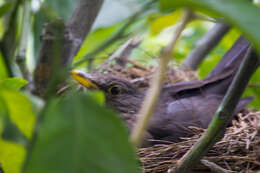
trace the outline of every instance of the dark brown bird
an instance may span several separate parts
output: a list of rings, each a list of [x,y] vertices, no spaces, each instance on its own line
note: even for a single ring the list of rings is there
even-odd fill
[[[146,143],[152,144],[156,141],[167,141],[176,142],[180,140],[180,137],[186,137],[192,135],[188,128],[190,126],[195,126],[205,128],[207,128],[231,82],[235,74],[249,47],[249,43],[241,37],[225,55],[219,63],[205,79],[197,81],[181,82],[163,86],[154,115],[147,130]],[[113,76],[102,74],[95,74],[87,75],[80,72],[72,72],[72,76],[80,83],[87,88],[99,89],[105,92],[106,99],[106,103],[111,107],[117,111],[126,123],[127,127],[131,130],[136,120],[136,115],[142,104],[146,91],[140,91],[129,81]],[[241,99],[235,110],[236,113],[242,110],[252,99],[252,97]]]

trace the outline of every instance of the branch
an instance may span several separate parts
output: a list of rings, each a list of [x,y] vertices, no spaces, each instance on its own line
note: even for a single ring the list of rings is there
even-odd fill
[[[171,168],[168,172],[180,173],[184,173],[189,172],[217,141],[222,138],[225,132],[226,127],[228,123],[232,117],[234,110],[248,83],[252,75],[260,64],[260,60],[258,58],[257,54],[249,49],[247,53],[247,57],[242,63],[233,81],[219,107],[205,134],[201,138],[180,160],[178,164],[177,168]]]
[[[63,53],[64,57],[64,64],[71,64],[74,56],[76,55],[82,44],[85,39],[90,31],[93,24],[101,7],[103,3],[103,0],[80,0],[68,24],[67,25],[67,37],[65,43],[65,48]]]
[[[105,61],[92,71],[94,73],[107,69],[107,68],[112,61],[115,60],[116,62],[119,61],[121,62],[122,60],[121,61],[119,59],[123,57],[124,58],[128,58],[125,56],[123,56],[129,52],[129,54],[132,50],[134,48],[140,44],[141,40],[139,40],[131,38],[132,39],[130,39],[117,49],[110,57],[105,60],[107,61]]]
[[[230,27],[226,24],[222,22],[218,22],[217,24],[200,39],[197,44],[197,48],[191,51],[184,61],[182,67],[188,67],[194,70],[196,70],[201,63],[206,57],[210,52],[213,48],[214,49],[221,40],[225,34],[229,31]]]
[[[128,62],[128,59],[134,49],[138,47],[141,43],[142,41],[141,39],[133,38],[129,44],[116,60],[116,63],[122,67],[125,67],[127,62]]]
[[[51,87],[50,86],[51,79],[53,72],[57,71],[56,66],[63,67],[63,69],[67,69],[71,65],[73,58],[77,53],[82,44],[90,30],[99,11],[104,0],[80,0],[70,20],[66,26],[62,21],[58,20],[50,24],[46,25],[45,30],[45,34],[43,37],[43,41],[35,72],[34,80],[35,84],[35,94],[45,97],[48,91]],[[53,86],[51,90],[57,87]]]
[[[131,139],[133,143],[137,147],[141,145],[144,135],[146,129],[149,123],[149,121],[154,111],[154,109],[161,91],[161,86],[163,83],[165,74],[167,71],[168,67],[168,63],[172,57],[172,52],[175,46],[177,41],[185,27],[193,18],[193,13],[189,10],[185,10],[185,12],[181,21],[176,29],[176,30],[171,41],[162,51],[159,62],[159,66],[152,80],[152,84],[147,93],[145,97],[144,102],[137,117],[138,117],[138,119],[135,125],[131,135]]]

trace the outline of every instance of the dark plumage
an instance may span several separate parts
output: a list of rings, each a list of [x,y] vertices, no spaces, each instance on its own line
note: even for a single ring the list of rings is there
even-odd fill
[[[198,81],[184,82],[163,86],[155,112],[147,131],[146,140],[152,139],[153,140],[170,141],[175,142],[180,140],[180,137],[190,136],[191,134],[187,127],[192,126],[198,126],[206,129],[212,118],[235,74],[241,62],[244,57],[249,46],[249,43],[241,37],[222,59],[219,63],[205,79]],[[72,76],[80,75],[92,83],[94,83],[96,88],[103,90],[106,96],[106,104],[116,110],[125,121],[128,128],[131,130],[136,120],[136,115],[142,104],[146,91],[140,91],[129,81],[113,76],[101,74],[93,74],[89,76],[80,73],[76,73]],[[253,98],[245,98],[240,100],[235,112],[241,111]]]

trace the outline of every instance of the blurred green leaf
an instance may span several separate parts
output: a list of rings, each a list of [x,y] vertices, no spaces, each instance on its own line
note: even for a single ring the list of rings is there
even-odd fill
[[[181,38],[180,39],[177,43],[176,47],[173,54],[174,59],[181,60],[183,60],[190,52],[193,49],[196,42],[198,40],[205,34],[209,27],[209,22],[207,22],[199,20],[195,20],[188,25],[184,31]]]
[[[212,53],[212,55],[204,60],[203,61],[200,66],[199,71],[199,77],[202,78],[206,77],[212,70],[221,59],[223,55],[224,54],[220,55],[216,55],[216,53]]]
[[[254,96],[254,99],[250,105],[251,106],[255,108],[260,109],[260,82],[259,78],[260,80],[260,68],[258,68],[258,69],[252,77],[250,81],[249,87],[247,88],[245,94],[244,92],[244,96]],[[254,85],[255,84],[257,85]]]
[[[102,43],[111,35],[122,25],[119,24],[118,24],[105,28],[101,28],[96,30],[89,34],[89,35],[85,40],[82,45],[80,50],[77,55],[74,59],[75,61],[83,57],[88,53],[89,53]],[[107,54],[106,55],[107,57]]]
[[[223,56],[232,46],[241,34],[238,30],[234,29],[230,29],[232,30],[228,32],[214,50],[212,50],[210,54],[208,56],[202,63],[200,66],[199,71],[199,77],[202,78],[206,77],[211,70],[214,69],[214,68]]]
[[[20,172],[23,162],[25,154],[25,150],[24,147],[18,144],[12,143],[14,142],[9,142],[2,139],[0,135],[0,161],[5,173],[20,173]],[[0,97],[0,134],[2,134],[3,128],[3,120],[4,118],[7,114],[8,113],[5,106],[4,100]]]
[[[7,110],[6,112],[6,107],[4,102],[2,98],[0,96],[0,118],[1,118],[6,115],[7,113],[6,114]],[[0,135],[1,133],[1,124],[0,126]],[[1,122],[1,119],[0,120]]]
[[[160,0],[161,9],[165,11],[171,10],[177,7],[187,7],[196,9],[205,12],[212,15],[212,14],[222,16],[229,22],[234,25],[241,29],[245,34],[252,42],[260,53],[260,31],[259,33],[260,25],[260,21],[255,18],[260,15],[260,9],[254,5],[250,1],[240,0],[227,0],[229,1],[223,0],[195,0],[197,1],[189,0]]]
[[[18,91],[2,88],[0,88],[0,96],[3,100],[7,108],[8,114],[10,118],[17,126],[26,137],[29,138],[32,136],[32,132],[34,127],[35,117],[34,113],[31,106],[29,99],[19,92]]]
[[[15,90],[19,90],[20,89],[28,83],[27,81],[16,77],[12,77],[14,78],[8,78],[1,80],[0,81],[0,87],[7,88]]]
[[[7,141],[9,141],[20,144],[24,146],[28,143],[27,139],[23,133],[22,135],[22,132],[17,128],[16,124],[15,124],[10,120],[9,116],[4,116],[3,119],[3,127],[2,138]]]
[[[49,6],[47,7],[52,8],[52,11],[56,13],[58,17],[64,19],[66,21],[70,18],[74,9],[76,5],[78,0],[54,0],[56,1],[52,0],[45,0],[44,2],[45,4],[43,5]]]
[[[8,2],[4,3],[4,4],[0,6],[0,17],[2,17],[4,15],[11,9],[13,2]]]
[[[85,94],[93,98],[98,104],[103,105],[105,102],[105,96],[103,92],[99,91],[92,91],[88,92]]]
[[[8,75],[5,65],[2,55],[1,51],[0,54],[0,79],[4,79],[4,78],[8,77]],[[1,29],[1,25],[0,27]]]
[[[152,21],[151,26],[151,33],[153,34],[157,34],[161,32],[161,31],[167,27],[171,26],[177,23],[181,16],[181,10],[176,10],[178,11],[175,11],[169,14],[158,17]]]
[[[5,173],[20,173],[24,159],[26,153],[24,147],[18,144],[17,144],[10,142],[5,141],[1,139],[0,140],[0,161],[2,165],[4,172]]]
[[[58,173],[86,172],[95,173],[140,173],[137,162],[134,150],[128,140],[126,131],[118,118],[114,116],[111,112],[98,105],[94,100],[84,95],[76,95],[60,102],[56,100],[51,102],[45,111],[44,120],[41,125],[38,132],[38,139],[36,142],[25,170],[26,173],[49,173],[53,172]]]

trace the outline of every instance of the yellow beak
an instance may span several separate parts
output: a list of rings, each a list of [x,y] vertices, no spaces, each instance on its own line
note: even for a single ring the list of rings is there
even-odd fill
[[[90,81],[92,80],[88,77],[87,76],[87,75],[81,72],[73,71],[70,73],[73,78],[79,83],[85,87],[89,89],[99,89],[97,85]]]

